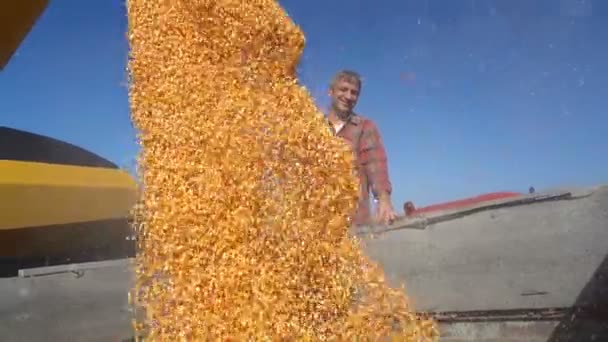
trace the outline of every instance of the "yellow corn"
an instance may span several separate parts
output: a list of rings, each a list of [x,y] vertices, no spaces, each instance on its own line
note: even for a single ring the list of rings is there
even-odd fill
[[[304,35],[274,0],[128,0],[132,120],[140,133],[141,152],[139,158],[143,188],[140,208],[137,212],[140,244],[137,260],[136,302],[146,311],[144,323],[148,340],[170,341],[245,340],[374,340],[380,338],[415,341],[436,339],[435,324],[419,319],[410,309],[403,291],[386,286],[381,270],[363,255],[356,240],[348,236],[348,217],[356,205],[358,185],[354,175],[352,154],[341,140],[331,136],[308,91],[297,83],[294,73],[304,46]]]

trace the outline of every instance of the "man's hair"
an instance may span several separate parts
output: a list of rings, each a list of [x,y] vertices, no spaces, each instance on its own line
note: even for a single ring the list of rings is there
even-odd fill
[[[357,83],[360,90],[362,87],[362,79],[360,75],[356,72],[351,70],[341,70],[335,74],[329,87],[333,87],[338,81],[344,80],[348,82]]]

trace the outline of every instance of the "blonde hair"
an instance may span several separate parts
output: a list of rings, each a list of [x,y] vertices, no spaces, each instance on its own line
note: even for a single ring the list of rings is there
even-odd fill
[[[360,90],[362,87],[362,79],[359,73],[356,72],[351,70],[341,70],[335,74],[329,87],[333,87],[338,81],[344,80],[348,82],[357,83]]]

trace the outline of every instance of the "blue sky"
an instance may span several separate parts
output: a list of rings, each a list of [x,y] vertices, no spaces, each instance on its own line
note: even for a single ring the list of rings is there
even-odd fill
[[[421,0],[349,1],[286,0],[281,2],[307,35],[307,46],[300,70],[302,80],[322,106],[327,103],[326,86],[333,73],[342,67],[357,70],[364,76],[364,86],[358,111],[378,122],[388,150],[395,205],[399,210],[405,200],[426,204],[494,191],[526,191],[531,184],[538,189],[575,185],[591,185],[608,182],[608,140],[600,137],[608,130],[608,45],[605,40],[608,35],[608,3],[601,0],[542,0],[531,2],[516,0]],[[54,0],[0,77],[0,125],[22,129],[58,138],[91,150],[123,166],[131,166],[138,149],[129,116],[125,69],[128,50],[125,34],[127,26],[123,0],[88,0]]]

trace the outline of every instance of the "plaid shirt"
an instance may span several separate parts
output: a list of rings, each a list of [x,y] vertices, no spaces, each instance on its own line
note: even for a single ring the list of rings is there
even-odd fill
[[[371,207],[369,195],[370,189],[375,199],[382,193],[386,193],[391,194],[392,188],[389,178],[387,157],[383,143],[378,129],[374,122],[357,114],[353,114],[345,123],[338,133],[336,134],[334,127],[328,120],[329,127],[333,133],[347,141],[355,151],[356,165],[360,182],[360,190],[358,207],[353,219],[353,224],[360,225],[370,223],[371,215]]]

